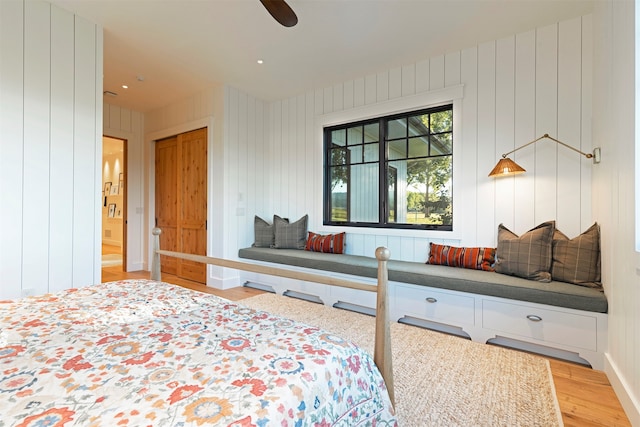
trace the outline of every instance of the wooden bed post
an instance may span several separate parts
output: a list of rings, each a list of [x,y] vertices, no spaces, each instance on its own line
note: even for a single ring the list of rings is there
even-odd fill
[[[390,258],[390,250],[384,247],[377,247],[375,254],[378,261],[377,307],[376,312],[376,325],[374,355],[374,362],[378,367],[385,381],[389,396],[392,403],[395,407],[391,342],[387,293],[388,295],[388,277],[387,262]]]
[[[158,252],[160,249],[160,235],[162,231],[156,227],[152,229],[153,239],[153,253],[151,271],[151,279],[155,281],[161,281],[161,274],[160,255]]]

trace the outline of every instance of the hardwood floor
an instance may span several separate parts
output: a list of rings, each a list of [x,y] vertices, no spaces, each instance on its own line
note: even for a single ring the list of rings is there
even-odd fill
[[[557,360],[549,359],[557,396],[565,427],[612,426],[631,426],[627,417],[604,372],[591,369],[571,363]],[[162,281],[182,286],[191,289],[216,295],[235,301],[250,297],[263,292],[249,288],[240,287],[222,291],[170,275],[163,274]],[[150,278],[150,273],[145,271],[124,273],[121,266],[107,267],[102,269],[102,282],[129,279],[146,279]]]

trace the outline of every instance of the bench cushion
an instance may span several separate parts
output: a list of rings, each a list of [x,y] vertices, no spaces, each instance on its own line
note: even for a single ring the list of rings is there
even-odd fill
[[[391,281],[491,296],[587,311],[606,313],[608,309],[607,298],[601,290],[555,281],[545,283],[492,272],[410,262],[390,260],[388,264],[388,276]],[[240,258],[276,263],[372,278],[377,278],[377,259],[370,257],[313,252],[291,249],[251,248],[239,249]]]

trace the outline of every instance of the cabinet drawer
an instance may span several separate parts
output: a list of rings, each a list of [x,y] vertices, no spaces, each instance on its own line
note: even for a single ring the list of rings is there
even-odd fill
[[[597,321],[596,317],[563,312],[550,309],[543,309],[524,305],[505,303],[489,300],[483,300],[483,307],[482,316],[484,328],[557,344],[567,345],[594,351],[597,351]]]
[[[474,307],[474,298],[435,291],[428,289],[397,285],[395,288],[395,301],[397,309],[402,314],[440,322],[459,324],[473,325],[475,320]]]

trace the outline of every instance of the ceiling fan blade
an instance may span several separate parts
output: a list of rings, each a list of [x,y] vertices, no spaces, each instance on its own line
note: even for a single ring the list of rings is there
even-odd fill
[[[291,27],[297,24],[298,20],[297,16],[294,12],[284,0],[260,0],[266,9],[271,15],[277,21],[282,25],[286,27]]]

